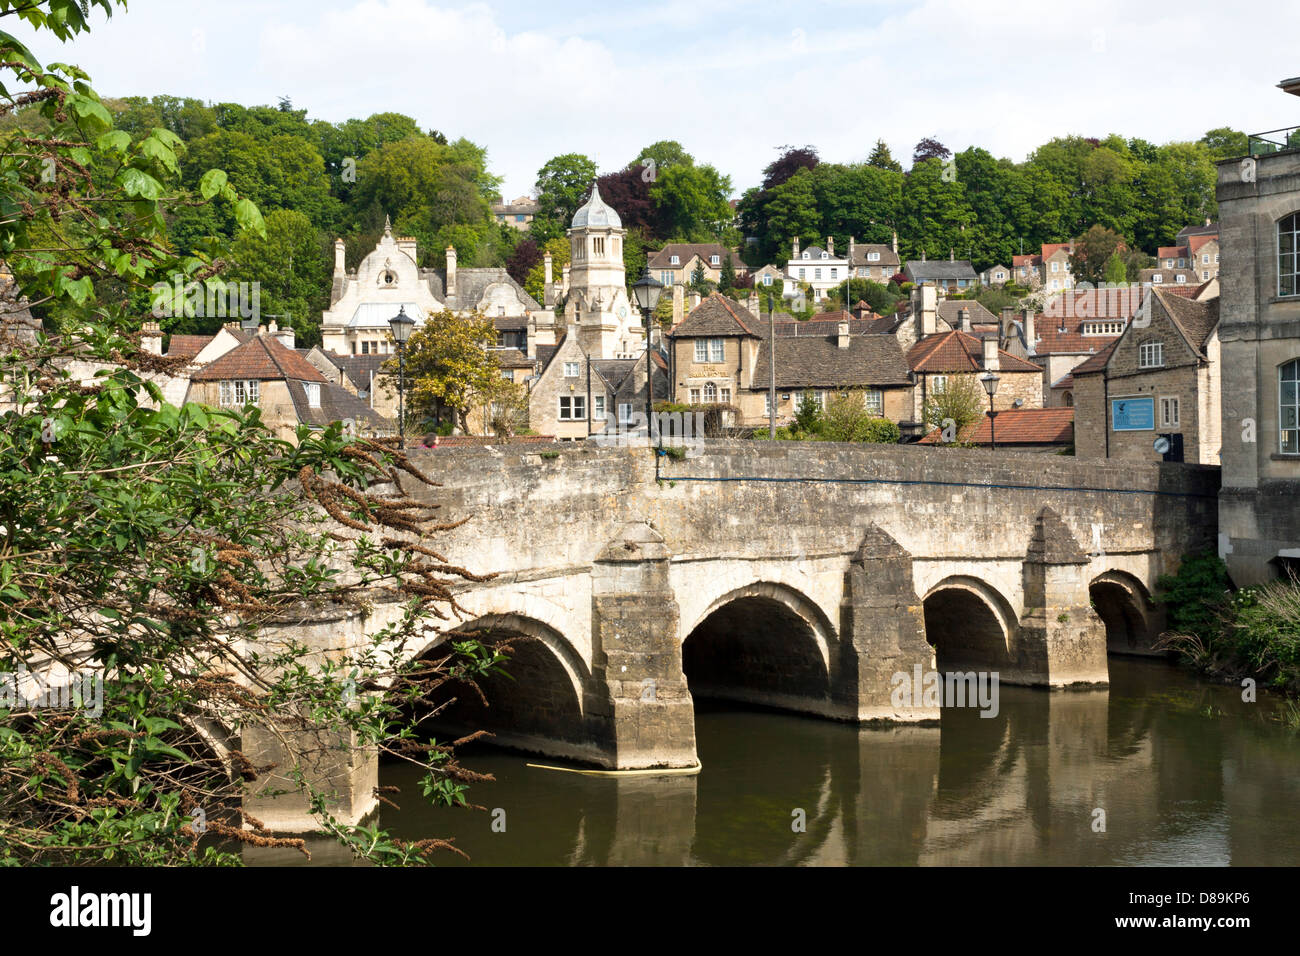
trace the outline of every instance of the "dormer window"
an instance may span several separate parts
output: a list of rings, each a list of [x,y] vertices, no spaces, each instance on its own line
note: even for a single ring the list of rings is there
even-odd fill
[[[822,260],[828,259],[829,257],[828,253],[826,252],[822,252],[820,256]]]
[[[715,266],[720,264],[720,257],[717,255],[712,255],[710,258],[710,264]]]
[[[304,389],[308,402],[309,408],[320,408],[320,387],[319,383],[303,382]]]
[[[880,252],[869,252],[867,258],[871,262],[875,262],[880,260]]]
[[[810,258],[810,254],[806,251],[804,253],[803,251],[801,258],[806,260]]]
[[[678,255],[671,255],[670,258],[670,265],[680,265],[680,259]]]

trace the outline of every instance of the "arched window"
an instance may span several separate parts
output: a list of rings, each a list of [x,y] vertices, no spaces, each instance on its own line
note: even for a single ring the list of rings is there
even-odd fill
[[[704,385],[704,403],[716,403],[717,399],[717,389],[715,383],[709,382]]]
[[[1073,407],[1074,403],[1073,396],[1071,392],[1068,391],[1064,393],[1064,403],[1065,407]]]
[[[1284,454],[1300,454],[1300,359],[1295,359],[1279,366],[1279,414],[1280,436],[1279,451]]]
[[[1300,213],[1293,213],[1278,222],[1278,296],[1300,295],[1300,266],[1297,261],[1300,257]]]

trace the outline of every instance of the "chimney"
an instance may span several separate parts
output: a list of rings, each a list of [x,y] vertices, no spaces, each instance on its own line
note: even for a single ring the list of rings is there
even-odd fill
[[[926,250],[923,248],[921,251],[921,261],[924,262],[926,261]]]
[[[689,306],[689,311],[694,311],[699,305],[702,297],[698,291],[692,291],[689,296],[688,302]]]
[[[851,273],[851,269],[855,255],[855,238],[850,234],[848,242],[848,259],[850,266],[850,275]]]
[[[1023,329],[1026,341],[1026,347],[1029,354],[1036,354],[1035,314],[1033,308],[1025,308],[1022,314],[1022,319]]]
[[[156,355],[162,355],[162,335],[159,322],[154,321],[146,321],[143,325],[140,346],[143,351]]]
[[[832,259],[834,256],[834,241],[833,236],[827,236],[827,250],[828,254]]]
[[[897,255],[898,249],[898,243],[897,234],[896,230],[893,230],[892,235],[891,247],[893,252]]]
[[[287,326],[275,330],[273,322],[272,332],[283,346],[289,349],[294,349],[296,340],[294,328]]]
[[[343,277],[345,274],[345,257],[346,247],[344,241],[340,238],[336,238],[334,245],[334,277]]]
[[[955,261],[954,254],[952,247],[950,247],[950,262]]]
[[[919,336],[924,337],[936,333],[937,299],[935,287],[930,283],[923,283],[917,291],[917,302],[914,308],[919,312]]]
[[[566,263],[562,269],[562,275],[561,290],[563,294],[567,294],[570,288],[570,264]]]
[[[800,244],[799,237],[795,236],[793,239],[793,250],[792,259],[798,259],[800,255]]]
[[[998,371],[1000,367],[1000,361],[998,353],[998,347],[996,339],[992,338],[987,338],[982,340],[983,352],[983,367],[985,371],[994,372]]]
[[[553,255],[547,251],[544,255],[544,306],[547,308],[553,308],[555,299],[553,287]]]
[[[750,290],[749,294],[747,298],[746,307],[751,314],[756,317],[760,317],[760,299],[757,290]]]
[[[1009,306],[1002,308],[999,329],[1000,338],[1005,341],[1009,335],[1014,322],[1014,307]]]
[[[448,298],[454,298],[456,295],[456,284],[457,252],[453,245],[449,245],[446,249],[446,274],[445,293]]]
[[[679,283],[675,283],[672,287],[672,320],[674,327],[684,319],[685,313],[684,303],[685,299],[685,294],[684,287]]]
[[[959,330],[968,334],[971,332],[970,319],[970,313],[968,308],[963,307],[958,310]]]
[[[840,321],[837,326],[837,345],[839,349],[845,349],[849,348],[850,342],[849,325],[849,321]]]

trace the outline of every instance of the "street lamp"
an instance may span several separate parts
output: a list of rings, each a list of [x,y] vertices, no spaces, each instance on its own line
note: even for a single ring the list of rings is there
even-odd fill
[[[992,372],[987,372],[979,379],[989,397],[989,411],[991,434],[991,444],[992,450],[996,450],[995,420],[994,398],[1000,379],[998,375]]]
[[[647,367],[646,422],[648,441],[652,432],[651,424],[653,413],[653,371],[651,349],[651,318],[664,288],[663,284],[653,278],[647,266],[642,275],[631,287],[636,303],[642,312],[645,324]]]
[[[405,314],[404,305],[399,308],[399,313],[389,320],[390,328],[397,348],[399,361],[399,447],[404,450],[404,347],[415,324],[415,320]]]

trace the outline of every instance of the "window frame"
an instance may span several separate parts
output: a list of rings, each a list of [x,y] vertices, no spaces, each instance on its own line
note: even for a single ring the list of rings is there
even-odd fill
[[[563,377],[567,379],[570,378],[581,378],[581,362],[573,361],[564,361],[563,366]]]
[[[1277,397],[1278,419],[1278,453],[1284,455],[1300,455],[1300,357],[1281,363],[1278,367],[1278,393]],[[1288,403],[1284,401],[1285,384],[1292,384],[1291,392],[1292,400]],[[1285,413],[1288,409],[1292,411],[1291,426],[1287,426]],[[1288,433],[1291,440],[1288,448]]]
[[[1300,269],[1297,265],[1300,256],[1300,211],[1296,211],[1278,220],[1275,230],[1277,277],[1276,289],[1279,298],[1287,298],[1300,296]],[[1289,272],[1283,273],[1285,256],[1290,256]],[[1283,239],[1286,235],[1290,248],[1287,252],[1283,252]],[[1290,291],[1285,291],[1284,277],[1290,279]],[[1289,224],[1291,228],[1283,230]]]
[[[1181,428],[1180,401],[1179,396],[1160,396],[1158,400],[1159,428]],[[1167,413],[1171,407],[1173,412],[1172,418]]]
[[[1163,340],[1151,340],[1139,344],[1138,366],[1139,370],[1166,368],[1163,353]],[[1154,361],[1150,359],[1148,355],[1154,355]]]

